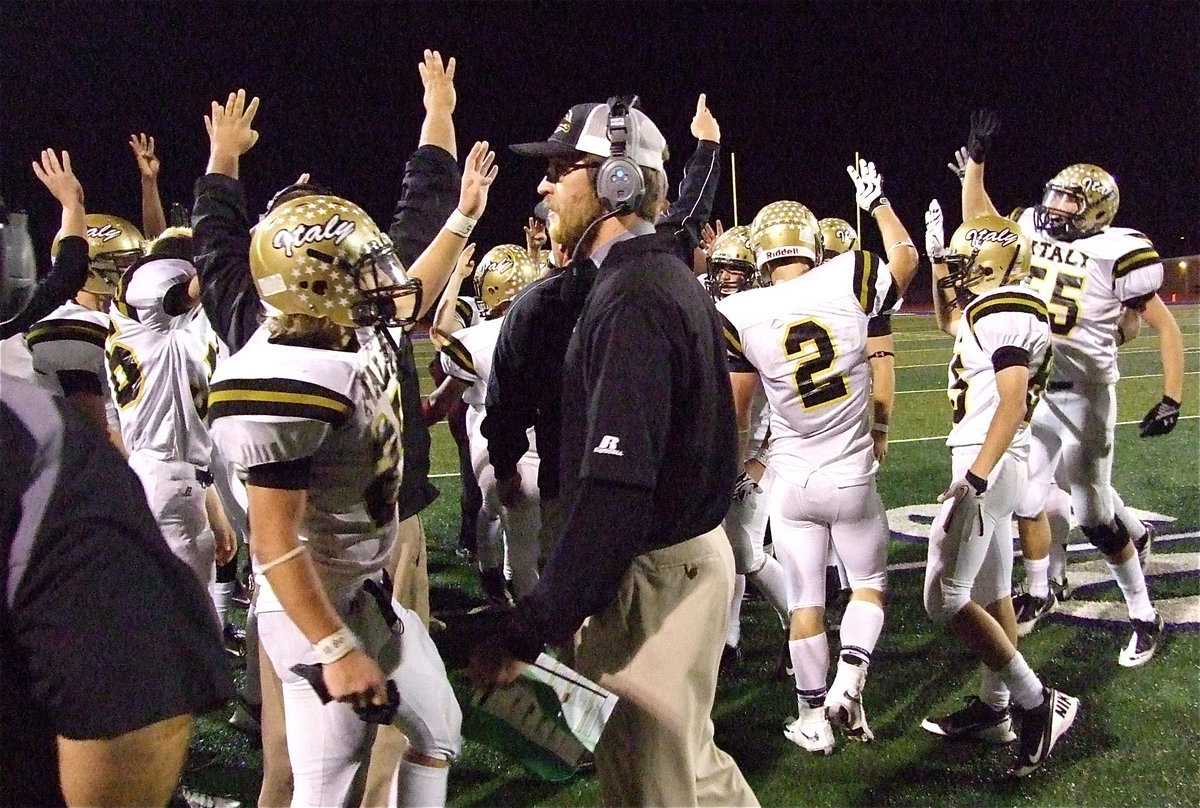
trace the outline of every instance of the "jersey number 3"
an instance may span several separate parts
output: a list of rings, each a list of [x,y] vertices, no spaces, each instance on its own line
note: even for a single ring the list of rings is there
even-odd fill
[[[828,373],[837,357],[836,350],[829,330],[818,322],[809,319],[793,323],[786,328],[784,348],[786,360],[799,359],[794,375],[801,401],[806,409],[814,408],[837,400],[847,395],[848,389],[844,376],[838,372],[818,380],[817,375]]]

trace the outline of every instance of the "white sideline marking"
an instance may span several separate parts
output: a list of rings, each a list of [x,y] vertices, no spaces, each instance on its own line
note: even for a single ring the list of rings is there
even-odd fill
[[[893,395],[912,394],[945,393],[947,389],[946,387],[933,388],[914,390],[905,390],[895,391]],[[1161,378],[1162,374],[1142,374],[1144,375],[1122,376],[1117,382],[1123,381],[1152,378]],[[1184,371],[1184,375],[1189,375],[1200,374],[1200,370],[1196,371]]]
[[[1152,553],[1147,562],[1148,567],[1152,565],[1165,567],[1160,570],[1148,570],[1148,574],[1159,574],[1183,571],[1195,568],[1198,564],[1198,554],[1174,553],[1161,556]],[[1081,576],[1077,584],[1075,577],[1071,577],[1071,583],[1076,586],[1112,580],[1106,568],[1102,571],[1097,568],[1094,580],[1086,575]],[[1200,537],[1200,530],[1173,534],[1160,535],[1155,538],[1155,544]],[[889,572],[923,569],[927,566],[927,560],[914,561],[889,564],[887,568]],[[1068,551],[1078,552],[1093,549],[1090,544],[1078,543],[1067,546]],[[1014,547],[1013,558],[1019,558],[1021,554],[1019,547]],[[1084,568],[1077,564],[1070,567],[1072,571]],[[1125,608],[1123,601],[1120,608]],[[1096,563],[1101,563],[1097,558]]]
[[[904,443],[922,442],[947,439],[948,435],[926,437],[889,440],[889,445]],[[1140,418],[1139,420],[1121,421],[1117,422],[1115,426],[1120,426],[1140,424]],[[1200,418],[1200,415],[1181,415],[1178,420],[1192,420]]]

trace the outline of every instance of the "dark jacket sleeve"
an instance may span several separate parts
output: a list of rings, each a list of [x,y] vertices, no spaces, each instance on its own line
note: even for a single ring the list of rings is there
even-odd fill
[[[545,644],[561,645],[567,642],[588,616],[599,613],[616,597],[621,581],[636,556],[645,551],[645,537],[650,530],[645,515],[652,510],[653,493],[649,489],[594,479],[585,479],[565,516],[564,528],[557,538],[536,589],[518,602],[503,629],[503,641],[509,653],[518,658],[532,662]]]
[[[702,139],[685,167],[676,198],[663,218],[655,224],[659,232],[670,232],[676,235],[682,252],[688,254],[684,264],[691,267],[691,252],[699,243],[700,231],[711,216],[720,179],[720,144]]]
[[[389,234],[396,248],[398,256],[405,266],[410,266],[434,239],[457,203],[461,178],[459,167],[450,153],[438,146],[422,145],[412,154],[406,165],[400,197],[396,204],[393,221],[389,229]],[[427,295],[441,290],[423,290]]]
[[[249,262],[250,228],[244,192],[240,181],[221,174],[209,174],[199,178],[195,185],[195,202],[192,214],[194,261],[200,278],[202,305],[215,331],[234,353],[246,344],[262,321],[263,307],[254,285]]]
[[[492,370],[487,387],[484,419],[481,425],[481,432],[486,441],[489,459],[497,478],[505,479],[515,474],[518,461],[529,448],[526,430],[535,424],[538,400],[536,377],[531,366],[536,351],[531,350],[536,335],[530,333],[528,311],[533,299],[513,304],[501,325],[492,360]]]
[[[460,179],[458,167],[453,157],[441,147],[426,145],[418,147],[406,164],[400,197],[396,204],[393,222],[389,228],[389,235],[403,264],[410,267],[437,235],[456,203]],[[398,368],[403,416],[402,440],[404,453],[402,479],[398,494],[398,514],[402,520],[421,511],[437,498],[439,491],[428,479],[431,439],[421,413],[421,397],[412,344],[408,335],[400,335],[397,341],[399,347]],[[422,290],[423,295],[440,293],[440,290]]]
[[[0,339],[6,339],[24,331],[76,294],[86,281],[88,261],[88,245],[86,239],[76,236],[67,236],[61,240],[52,271],[38,283],[24,308],[12,318],[0,324]]]

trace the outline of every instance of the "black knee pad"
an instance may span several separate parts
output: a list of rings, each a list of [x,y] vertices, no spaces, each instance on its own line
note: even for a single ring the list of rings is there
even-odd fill
[[[1091,543],[1104,554],[1111,555],[1121,550],[1129,540],[1127,532],[1118,523],[1113,523],[1094,526],[1081,526],[1081,530]]]

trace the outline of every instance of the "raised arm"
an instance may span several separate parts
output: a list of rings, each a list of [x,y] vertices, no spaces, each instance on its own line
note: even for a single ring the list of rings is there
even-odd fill
[[[964,221],[982,215],[1000,216],[986,190],[984,182],[984,161],[992,139],[999,127],[999,119],[994,111],[982,110],[972,114],[970,131],[966,149],[967,157],[962,178],[962,217]]]
[[[456,267],[445,287],[438,305],[433,322],[429,331],[430,338],[436,348],[440,349],[445,343],[445,336],[457,332],[463,325],[457,322],[455,316],[458,297],[462,282],[474,272],[475,263],[472,259],[476,244],[472,243],[466,246],[458,257]]]
[[[457,161],[456,135],[452,116],[456,106],[456,92],[454,81],[457,60],[451,56],[444,66],[440,52],[426,49],[418,68],[424,89],[423,102],[426,112],[421,128],[420,145],[431,145],[443,148]]]
[[[939,287],[939,282],[948,275],[948,267],[944,260],[945,252],[944,217],[938,200],[933,199],[925,215],[925,238],[926,252],[932,266],[932,291],[935,319],[939,329],[951,336],[956,334],[958,320],[962,313],[946,295],[946,291]]]
[[[915,275],[919,259],[919,255],[906,229],[894,212],[890,202],[882,193],[882,178],[873,163],[861,158],[856,166],[848,166],[847,171],[856,187],[856,200],[860,208],[872,216],[880,232],[884,244],[889,269],[902,296]]]
[[[701,229],[711,216],[720,179],[720,126],[707,106],[705,94],[699,94],[690,132],[697,141],[696,149],[685,167],[676,198],[656,225],[659,230],[668,229],[676,234],[688,253],[699,245]]]
[[[466,159],[458,204],[432,241],[408,269],[408,277],[420,279],[425,292],[416,318],[423,316],[432,306],[434,300],[445,284],[457,261],[475,224],[486,208],[489,188],[497,176],[498,168],[494,165],[495,153],[489,150],[487,141],[475,143]]]
[[[260,102],[256,96],[247,105],[245,90],[229,95],[224,105],[212,101],[210,114],[204,118],[210,141],[210,154],[206,175],[197,180],[192,219],[195,257],[204,309],[216,332],[234,353],[242,347],[258,327],[262,306],[254,286],[249,264],[250,225],[244,192],[238,178],[240,159],[257,141],[259,133],[251,127]]]
[[[6,339],[24,331],[77,293],[86,281],[88,262],[88,246],[86,240],[86,223],[83,188],[73,173],[69,152],[63,151],[61,159],[51,150],[42,150],[40,161],[32,164],[34,173],[62,206],[61,231],[62,235],[52,270],[35,288],[22,310],[0,325],[0,339]]]
[[[129,144],[137,162],[141,184],[143,232],[147,239],[153,239],[163,232],[167,225],[158,185],[158,178],[160,167],[160,160],[155,153],[155,139],[142,133],[130,136]]]

